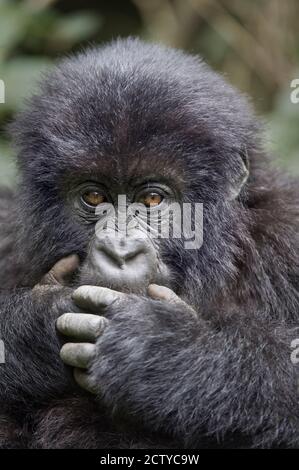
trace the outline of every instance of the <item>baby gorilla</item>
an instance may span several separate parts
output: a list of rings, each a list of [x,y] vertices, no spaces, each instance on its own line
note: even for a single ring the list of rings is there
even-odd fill
[[[0,364],[0,448],[67,448],[296,447],[299,436],[298,370],[291,360],[291,344],[298,336],[299,289],[298,210],[298,182],[271,167],[259,136],[260,126],[245,100],[197,58],[177,51],[131,39],[90,50],[62,62],[47,78],[10,130],[17,146],[20,180],[16,192],[0,190],[0,337],[5,345],[5,364]]]

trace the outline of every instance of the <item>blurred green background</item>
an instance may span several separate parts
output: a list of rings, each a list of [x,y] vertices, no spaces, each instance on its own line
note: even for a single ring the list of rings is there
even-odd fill
[[[299,0],[89,0],[0,0],[0,79],[4,80],[6,87],[6,104],[0,104],[0,182],[11,184],[15,176],[13,154],[5,132],[5,127],[36,85],[36,80],[42,70],[51,66],[57,58],[91,44],[99,44],[119,36],[135,35],[201,54],[211,66],[226,76],[229,81],[252,98],[258,113],[266,118],[268,124],[266,128],[267,146],[276,154],[278,163],[299,174],[299,106],[290,102],[290,83],[295,78],[299,78]]]

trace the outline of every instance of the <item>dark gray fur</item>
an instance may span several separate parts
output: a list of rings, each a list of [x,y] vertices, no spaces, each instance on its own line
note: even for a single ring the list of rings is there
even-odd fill
[[[15,195],[3,189],[0,201],[0,334],[6,345],[7,363],[0,366],[0,447],[121,448],[295,446],[299,436],[298,372],[290,359],[290,344],[298,335],[299,296],[298,291],[298,230],[299,226],[298,183],[270,166],[259,135],[259,124],[245,100],[199,59],[174,50],[129,39],[91,50],[66,60],[44,80],[41,89],[18,118],[11,131],[18,150],[18,162],[21,180]],[[182,201],[204,202],[204,246],[198,251],[184,250],[180,241],[163,241],[160,255],[173,274],[173,289],[197,310],[198,317],[194,319],[176,307],[142,297],[122,310],[110,309],[111,325],[98,341],[98,359],[94,362],[91,373],[100,391],[96,400],[80,391],[73,381],[70,372],[59,359],[61,340],[55,330],[55,319],[67,310],[71,289],[49,289],[39,293],[31,289],[58,259],[71,253],[78,253],[83,260],[87,253],[90,228],[75,221],[66,204],[67,188],[76,180],[103,170],[112,186],[126,179],[135,167],[147,173],[164,173],[176,183]],[[242,160],[249,164],[250,176],[236,200],[229,197],[233,182],[237,181]]]

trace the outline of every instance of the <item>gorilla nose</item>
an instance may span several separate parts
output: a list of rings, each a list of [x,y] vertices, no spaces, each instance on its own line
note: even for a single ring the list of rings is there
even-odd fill
[[[127,236],[114,235],[110,234],[107,236],[97,236],[93,246],[90,258],[92,266],[92,271],[95,277],[94,282],[118,290],[123,290],[128,289],[132,291],[135,290],[143,289],[154,279],[158,269],[158,259],[156,250],[153,244],[147,237],[143,238],[139,238],[134,234]]]
[[[107,262],[109,261],[119,266],[119,268],[124,268],[127,263],[135,263],[138,256],[142,256],[147,251],[145,243],[141,240],[133,238],[117,237],[110,238],[106,238],[98,239],[96,245],[96,249],[102,252],[107,258]]]

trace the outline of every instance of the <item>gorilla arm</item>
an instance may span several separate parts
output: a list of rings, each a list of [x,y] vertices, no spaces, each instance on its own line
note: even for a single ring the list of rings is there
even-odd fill
[[[76,256],[71,256],[59,261],[34,289],[18,288],[11,290],[2,290],[0,294],[0,337],[4,343],[5,349],[5,364],[0,364],[0,396],[2,405],[10,407],[14,403],[21,403],[24,409],[53,396],[55,398],[69,387],[71,382],[66,370],[59,359],[59,350],[61,345],[55,329],[55,321],[60,314],[66,310],[77,311],[71,299],[71,289],[64,287],[67,278],[77,267],[78,261]]]
[[[204,434],[228,438],[236,433],[257,446],[269,446],[273,444],[293,445],[298,438],[299,428],[299,413],[297,381],[290,359],[289,346],[294,333],[285,327],[263,323],[258,315],[251,312],[234,314],[220,324],[205,321],[171,291],[161,286],[149,286],[149,293],[152,299],[129,295],[98,287],[82,286],[73,294],[73,298],[79,307],[104,315],[91,335],[92,316],[64,315],[58,319],[57,326],[62,334],[75,338],[82,343],[68,343],[61,349],[61,356],[65,363],[75,367],[75,377],[80,386],[100,395],[107,405],[127,412],[152,430],[161,430],[182,440],[187,446],[199,444]]]

